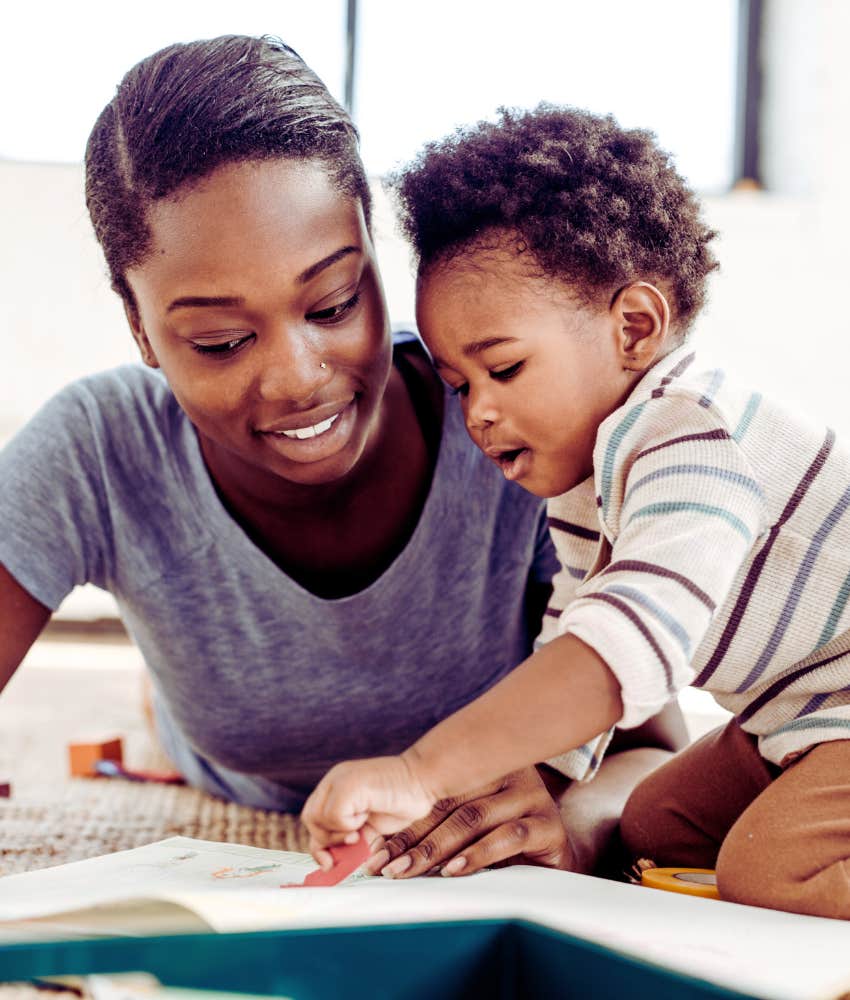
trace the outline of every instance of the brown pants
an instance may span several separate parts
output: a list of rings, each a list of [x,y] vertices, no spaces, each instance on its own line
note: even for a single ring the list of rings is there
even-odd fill
[[[725,900],[799,913],[850,919],[850,739],[819,744],[784,770],[765,761],[757,751],[756,741],[733,721],[704,736],[647,777],[635,788],[624,809],[621,825],[622,842],[631,858],[650,858],[660,867],[716,867],[719,893]]]

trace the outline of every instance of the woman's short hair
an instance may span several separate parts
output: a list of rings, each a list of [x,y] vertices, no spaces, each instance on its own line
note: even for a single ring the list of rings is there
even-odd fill
[[[89,137],[85,156],[87,205],[98,241],[104,251],[113,287],[133,310],[136,306],[125,276],[127,269],[143,262],[150,249],[151,236],[146,217],[149,205],[206,176],[220,166],[235,162],[285,158],[320,161],[342,191],[360,199],[368,227],[371,207],[369,187],[358,149],[358,134],[348,114],[296,52],[275,37],[225,36],[167,47],[136,64],[122,80],[112,101],[102,110]]]

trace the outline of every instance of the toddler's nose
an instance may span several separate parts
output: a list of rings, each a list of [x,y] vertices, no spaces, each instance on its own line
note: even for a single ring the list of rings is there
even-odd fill
[[[498,418],[498,413],[493,403],[482,394],[473,395],[470,393],[466,409],[466,423],[469,430],[481,431],[495,423]]]

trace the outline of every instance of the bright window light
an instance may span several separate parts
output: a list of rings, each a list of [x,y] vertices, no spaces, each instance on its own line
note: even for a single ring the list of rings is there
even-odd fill
[[[379,176],[410,159],[427,140],[442,137],[458,126],[492,116],[500,105],[532,107],[542,99],[614,114],[623,125],[650,127],[693,185],[706,192],[725,190],[731,182],[734,133],[737,0],[608,0],[596,3],[574,0],[358,0],[355,112],[368,173]],[[227,33],[275,34],[297,49],[341,101],[345,74],[347,0],[245,0],[238,5],[220,0],[151,0],[137,9],[109,0],[15,5],[4,13],[0,47],[0,87],[5,97],[0,136],[0,158],[52,162],[79,162],[91,126],[129,66],[166,44]]]
[[[310,0],[309,4],[292,0],[227,0],[151,0],[134,5],[114,0],[57,0],[44,4],[15,3],[4,6],[0,36],[0,93],[4,94],[0,146],[0,158],[42,162],[81,162],[88,134],[102,108],[110,101],[121,78],[136,62],[166,45],[225,34],[276,35],[297,50],[326,83],[339,100],[343,96],[346,0]]]
[[[425,141],[445,136],[457,126],[492,117],[499,105],[531,107],[544,100],[612,113],[623,126],[651,128],[693,186],[703,191],[727,190],[732,180],[738,0],[608,0],[592,3],[582,0],[493,0],[471,3],[460,0],[429,0],[419,3],[390,0],[360,0],[355,116],[361,130],[363,154],[370,173],[382,174],[411,157]]]

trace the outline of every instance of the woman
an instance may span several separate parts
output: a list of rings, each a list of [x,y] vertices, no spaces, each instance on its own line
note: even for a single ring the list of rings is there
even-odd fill
[[[370,232],[370,196],[351,121],[295,53],[278,41],[234,36],[166,48],[131,69],[94,126],[86,153],[86,194],[93,225],[144,363],[82,379],[50,401],[0,455],[0,681],[6,682],[61,600],[75,585],[90,582],[112,592],[154,678],[156,722],[167,751],[191,784],[246,804],[295,811],[327,768],[339,759],[396,752],[438,721],[492,685],[526,655],[545,604],[554,562],[540,505],[504,480],[467,441],[459,408],[449,404],[415,337],[391,338]],[[513,855],[565,867],[577,865],[558,810],[533,769],[482,790],[473,807],[449,808],[395,839],[373,861],[376,870],[402,852],[393,869],[416,875],[464,842],[477,841],[467,871]]]

